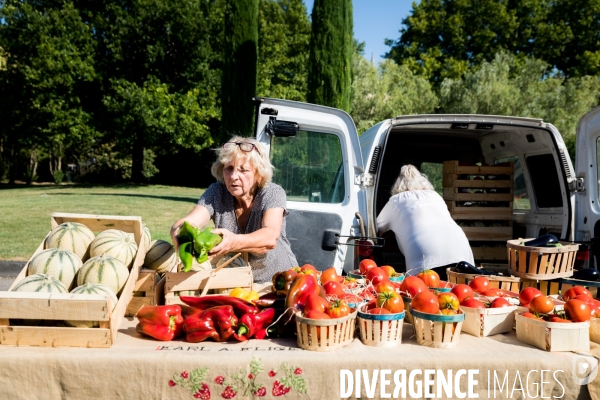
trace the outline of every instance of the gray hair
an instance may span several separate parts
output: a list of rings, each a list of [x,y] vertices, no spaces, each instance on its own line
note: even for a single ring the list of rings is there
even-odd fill
[[[217,160],[211,165],[211,173],[219,182],[224,183],[223,173],[224,165],[236,159],[247,161],[255,168],[255,172],[259,176],[258,185],[261,188],[271,181],[273,174],[274,167],[271,163],[268,157],[268,148],[262,143],[253,138],[245,138],[237,135],[231,137],[227,142],[244,142],[253,144],[256,148],[249,152],[244,151],[238,146],[233,146],[221,147],[214,149],[217,154]]]
[[[414,190],[434,190],[434,188],[425,175],[420,172],[417,168],[410,164],[408,164],[401,167],[400,173],[391,190],[391,194],[395,195],[402,192]]]

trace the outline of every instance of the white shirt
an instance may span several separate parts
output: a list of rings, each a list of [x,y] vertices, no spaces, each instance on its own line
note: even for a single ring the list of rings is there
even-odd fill
[[[405,257],[407,270],[416,269],[409,275],[415,275],[420,269],[429,269],[461,261],[466,261],[474,265],[473,254],[465,234],[452,218],[442,197],[433,190],[418,190],[402,192],[391,197],[377,218],[377,228],[379,232],[393,231],[400,249]]]

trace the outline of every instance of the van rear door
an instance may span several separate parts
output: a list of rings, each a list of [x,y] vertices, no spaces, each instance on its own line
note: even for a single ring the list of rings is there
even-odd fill
[[[577,178],[575,182],[575,241],[592,241],[592,249],[595,256],[600,256],[600,246],[597,245],[600,240],[600,165],[598,161],[600,156],[600,106],[583,116],[578,125],[576,140],[576,164]]]
[[[347,241],[347,236],[360,236],[360,227],[355,214],[360,211],[366,225],[368,222],[364,192],[361,180],[364,175],[362,159],[358,137],[354,123],[350,116],[343,111],[327,107],[284,100],[266,98],[257,100],[256,137],[269,148],[269,156],[274,168],[273,182],[283,187],[287,195],[287,205],[289,213],[286,223],[286,235],[300,265],[309,263],[321,270],[334,266],[340,274],[346,262],[346,271],[352,267],[353,247],[336,245]]]

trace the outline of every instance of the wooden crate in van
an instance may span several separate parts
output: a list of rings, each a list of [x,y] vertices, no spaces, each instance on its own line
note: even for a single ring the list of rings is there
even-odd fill
[[[477,242],[471,244],[475,261],[500,261],[508,259],[506,249],[499,248],[494,244],[512,239],[513,233],[512,227],[513,205],[514,166],[513,162],[495,166],[461,166],[457,160],[444,161],[443,168],[443,196],[452,217],[462,228],[470,242]]]
[[[52,230],[64,222],[77,222],[85,225],[94,232],[98,232],[110,229],[116,229],[133,234],[138,249],[130,270],[129,276],[114,308],[109,298],[97,295],[16,292],[9,291],[27,276],[29,261],[24,267],[7,292],[0,291],[0,345],[28,346],[111,347],[115,340],[127,306],[131,300],[134,287],[138,279],[139,272],[144,261],[145,250],[142,238],[143,232],[141,216],[113,216],[78,214],[53,213],[51,219]],[[63,320],[99,321],[99,328],[79,328],[60,325]],[[10,324],[11,319],[38,320],[40,324],[49,326],[15,326]],[[33,254],[32,258],[45,249],[47,236]]]
[[[137,311],[143,306],[147,305],[152,306],[164,304],[164,289],[166,280],[166,276],[161,276],[156,271],[148,269],[141,269],[138,279],[133,290],[133,296],[126,309],[125,316],[131,317],[136,315]]]

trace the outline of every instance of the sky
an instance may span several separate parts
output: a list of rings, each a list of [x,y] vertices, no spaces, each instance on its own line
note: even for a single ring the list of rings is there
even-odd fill
[[[370,60],[372,55],[376,64],[382,60],[382,56],[389,51],[389,47],[384,44],[384,40],[387,38],[396,40],[400,37],[401,21],[410,14],[412,7],[412,0],[353,0],[354,32],[354,37],[361,42],[365,42],[365,49],[364,56]],[[311,14],[314,0],[303,0],[309,14]]]

